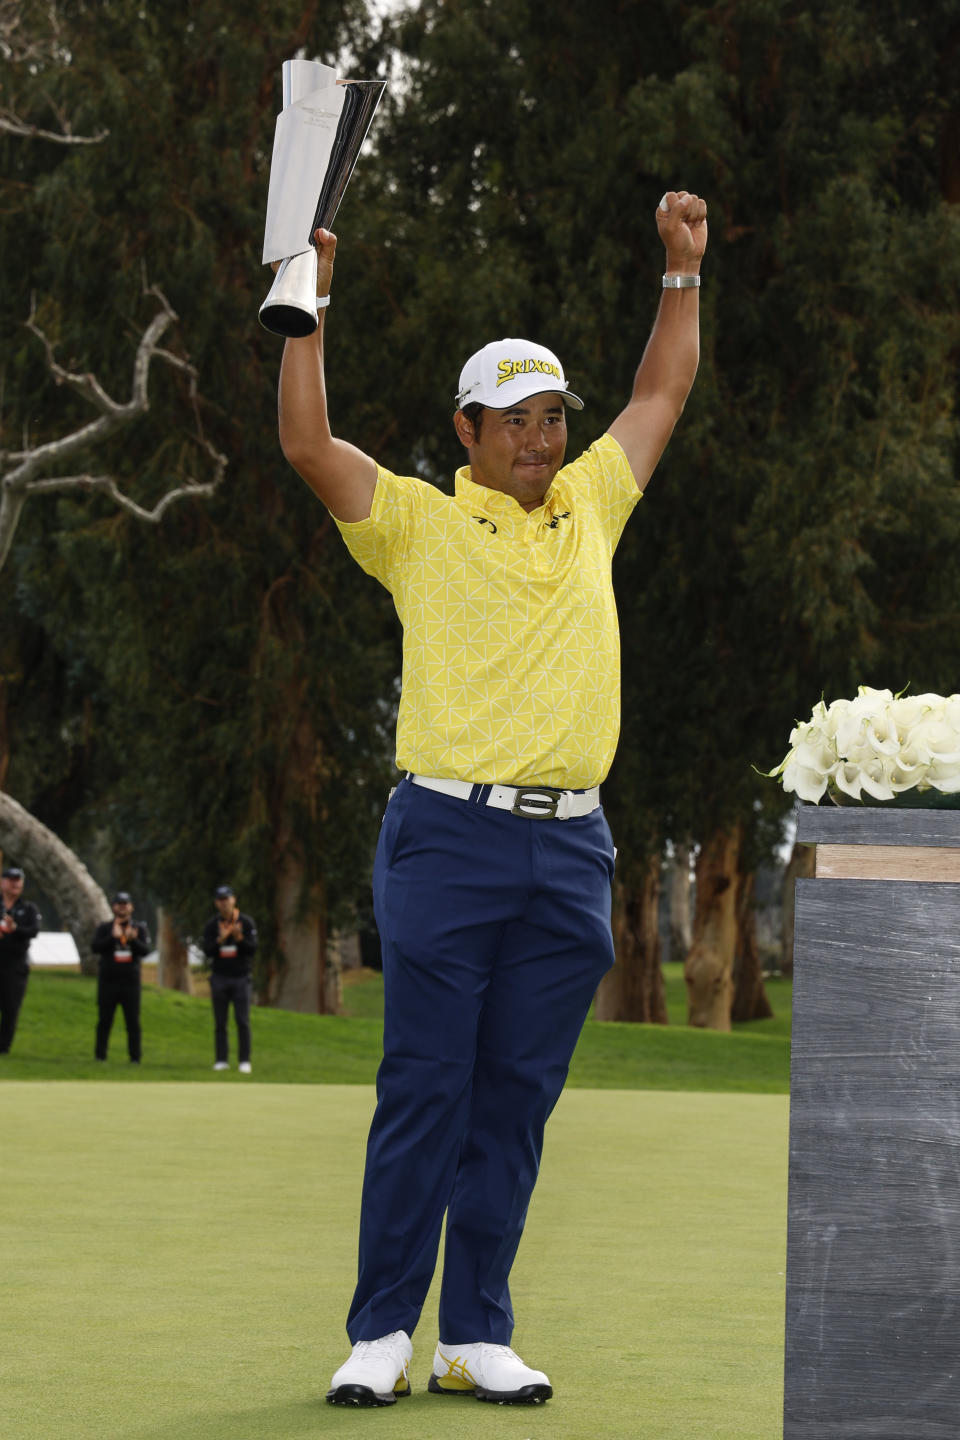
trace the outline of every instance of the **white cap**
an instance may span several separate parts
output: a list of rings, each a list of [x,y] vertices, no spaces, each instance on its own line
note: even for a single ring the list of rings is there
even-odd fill
[[[548,392],[560,392],[572,409],[583,410],[583,401],[568,390],[562,366],[556,355],[545,347],[519,338],[506,338],[488,344],[469,358],[461,372],[456,402],[459,409],[473,402],[494,409],[508,409],[533,395]]]

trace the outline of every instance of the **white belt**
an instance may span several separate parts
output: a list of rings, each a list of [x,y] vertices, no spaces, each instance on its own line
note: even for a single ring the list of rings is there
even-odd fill
[[[410,774],[408,778],[416,785],[464,800],[470,800],[475,789],[488,792],[485,798],[478,794],[476,802],[528,818],[542,819],[555,818],[560,820],[584,816],[600,807],[599,786],[580,792],[535,785],[515,787],[494,784],[476,786],[471,782]]]

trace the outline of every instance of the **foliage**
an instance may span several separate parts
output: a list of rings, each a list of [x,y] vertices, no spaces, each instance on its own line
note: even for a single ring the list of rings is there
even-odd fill
[[[36,345],[22,328],[32,292],[59,355],[122,390],[134,335],[152,303],[142,295],[144,280],[161,284],[181,318],[179,341],[198,370],[205,429],[229,458],[229,477],[216,503],[168,514],[154,535],[95,499],[35,503],[24,520],[13,572],[2,584],[25,622],[6,659],[12,752],[8,783],[43,818],[70,836],[103,875],[171,908],[184,930],[196,934],[210,910],[213,884],[228,878],[262,926],[264,965],[274,958],[276,869],[294,851],[303,863],[303,903],[330,904],[330,922],[338,923],[365,892],[371,834],[386,785],[397,634],[385,600],[350,565],[329,518],[283,461],[276,441],[275,390],[280,347],[257,325],[256,312],[268,284],[258,259],[281,61],[304,46],[327,57],[366,17],[359,0],[321,5],[274,0],[241,26],[223,5],[145,7],[109,0],[71,7],[56,60],[40,75],[15,74],[20,113],[42,110],[49,91],[78,127],[107,129],[106,141],[72,152],[6,139],[4,244],[17,263],[3,300],[8,434],[52,435],[80,414],[75,398],[53,390]],[[117,476],[145,499],[195,460],[174,379],[159,377],[152,411],[111,457]]]
[[[395,34],[411,70],[380,134],[380,168],[360,177],[372,210],[385,207],[381,284],[392,305],[383,315],[400,365],[392,393],[417,429],[405,443],[428,474],[446,473],[457,462],[437,391],[471,349],[494,334],[525,332],[557,349],[589,410],[573,424],[571,448],[585,443],[622,407],[655,310],[661,259],[651,214],[664,188],[680,184],[709,196],[711,239],[704,271],[702,367],[693,394],[648,496],[628,528],[615,565],[623,634],[624,732],[607,799],[619,845],[634,854],[659,847],[664,835],[699,839],[737,818],[775,838],[784,802],[764,791],[751,763],[778,752],[795,714],[854,674],[912,676],[917,689],[944,687],[958,660],[954,600],[960,503],[956,483],[956,363],[960,285],[960,216],[946,178],[960,107],[944,57],[960,47],[960,5],[943,0],[919,18],[905,6],[798,5],[782,0],[565,8],[544,32],[541,16],[522,5],[425,1],[400,20]]]
[[[700,378],[648,496],[628,528],[615,566],[623,635],[624,731],[606,802],[625,858],[744,820],[751,855],[776,840],[785,802],[750,767],[773,763],[797,714],[858,682],[952,692],[957,665],[956,364],[960,307],[960,113],[954,80],[960,45],[960,0],[937,0],[921,17],[903,3],[667,0],[540,12],[510,0],[424,0],[377,27],[358,0],[272,0],[242,22],[222,4],[77,0],[55,51],[35,70],[3,64],[10,104],[38,124],[49,118],[48,94],[79,132],[109,131],[103,143],[74,148],[0,137],[4,200],[0,236],[10,260],[0,307],[5,438],[54,433],[80,414],[77,398],[56,392],[23,322],[32,290],[61,358],[120,388],[147,309],[142,279],[159,282],[182,318],[177,342],[199,371],[205,429],[231,466],[216,502],[170,514],[150,537],[98,499],[33,505],[3,596],[22,624],[2,641],[12,790],[90,854],[103,876],[151,893],[196,932],[213,884],[228,875],[272,942],[275,871],[292,850],[304,857],[303,900],[340,918],[363,892],[387,772],[398,669],[397,627],[386,596],[348,561],[330,521],[279,458],[273,414],[278,348],[255,324],[265,280],[258,261],[280,61],[300,49],[327,59],[349,42],[358,75],[400,68],[336,222],[341,239],[329,326],[330,405],[335,429],[393,468],[448,484],[462,456],[449,423],[462,358],[493,335],[527,333],[556,349],[589,409],[572,423],[571,452],[583,447],[622,408],[656,309],[662,260],[652,212],[668,185],[700,191],[710,202]],[[154,408],[114,457],[118,475],[146,498],[194,458],[177,376],[162,376]]]

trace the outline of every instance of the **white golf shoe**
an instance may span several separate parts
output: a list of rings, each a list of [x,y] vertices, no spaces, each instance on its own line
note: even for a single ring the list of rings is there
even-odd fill
[[[350,1357],[334,1374],[326,1398],[329,1403],[344,1406],[369,1407],[393,1404],[398,1395],[410,1395],[408,1369],[412,1354],[412,1344],[406,1332],[401,1330],[372,1341],[361,1341],[354,1345]]]
[[[539,1404],[551,1398],[553,1391],[546,1373],[529,1368],[510,1347],[489,1342],[481,1342],[462,1345],[448,1345],[441,1342],[437,1347],[428,1389],[432,1393],[451,1395],[472,1394],[479,1400],[502,1404]]]

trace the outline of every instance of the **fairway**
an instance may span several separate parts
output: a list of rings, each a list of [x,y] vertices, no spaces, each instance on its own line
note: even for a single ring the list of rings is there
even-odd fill
[[[144,1045],[142,1066],[128,1065],[122,1020],[115,1021],[107,1064],[97,1064],[93,1057],[96,980],[78,973],[33,973],[12,1053],[3,1058],[0,1080],[85,1080],[100,1083],[198,1082],[216,1086],[252,1084],[235,1071],[214,1075],[210,1000],[144,984],[142,1002]],[[698,1029],[685,1025],[686,1001],[681,965],[663,966],[672,1023],[667,1026],[587,1021],[570,1066],[569,1086],[588,1089],[628,1089],[715,1092],[788,1093],[792,987],[782,980],[766,982],[777,1015],[772,1019],[734,1026],[732,1034]],[[367,971],[350,976],[342,1015],[301,1014],[258,1005],[252,1018],[254,1083],[373,1084],[382,1051],[383,985],[381,974]]]
[[[0,1437],[11,1440],[289,1440],[318,1435],[414,1440],[499,1436],[545,1440],[771,1440],[781,1428],[787,1105],[786,1096],[568,1089],[549,1125],[542,1172],[513,1277],[518,1351],[551,1375],[556,1397],[543,1408],[502,1408],[425,1393],[435,1339],[436,1292],[414,1337],[413,1395],[386,1411],[341,1411],[322,1402],[330,1373],[348,1352],[342,1323],[352,1287],[362,1154],[374,1096],[366,1086],[50,1083],[9,1081],[0,1122],[4,1334]]]

